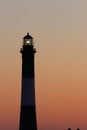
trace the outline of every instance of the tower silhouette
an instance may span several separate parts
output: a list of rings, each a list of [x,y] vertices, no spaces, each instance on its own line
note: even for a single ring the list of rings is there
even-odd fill
[[[20,119],[20,123],[19,130],[37,130],[36,118],[36,114],[35,99],[35,91],[34,76],[34,54],[36,53],[36,49],[34,48],[33,37],[29,35],[29,33],[27,33],[27,34],[23,39],[23,46],[20,51],[22,55],[22,85],[21,100],[21,104]]]

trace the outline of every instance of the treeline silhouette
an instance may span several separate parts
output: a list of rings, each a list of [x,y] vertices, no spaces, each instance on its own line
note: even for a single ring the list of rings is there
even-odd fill
[[[68,128],[68,130],[73,130],[70,128]],[[78,127],[76,130],[80,130]]]

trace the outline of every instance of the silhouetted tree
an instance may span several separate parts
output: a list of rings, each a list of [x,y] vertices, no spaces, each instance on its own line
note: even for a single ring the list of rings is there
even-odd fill
[[[70,128],[68,128],[68,130],[73,130]]]

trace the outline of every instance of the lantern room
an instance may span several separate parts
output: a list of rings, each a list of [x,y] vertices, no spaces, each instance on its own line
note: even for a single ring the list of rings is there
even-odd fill
[[[30,36],[28,32],[27,34],[23,39],[23,45],[32,45],[33,47],[33,37],[31,35]]]

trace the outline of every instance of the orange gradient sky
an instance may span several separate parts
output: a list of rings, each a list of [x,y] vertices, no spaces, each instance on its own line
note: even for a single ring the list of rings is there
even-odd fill
[[[34,37],[34,41],[37,52],[35,56],[35,79],[36,95],[37,117],[38,130],[67,130],[68,127],[70,127],[74,130],[79,127],[82,130],[87,130],[87,2],[84,0],[72,0],[74,1],[66,0],[44,0],[46,1],[38,0],[37,1],[31,0],[14,0],[16,1],[10,0],[6,1],[2,0],[0,2],[0,130],[18,130],[19,126],[20,107],[21,85],[21,55],[19,52],[22,45],[22,39],[28,31]]]

